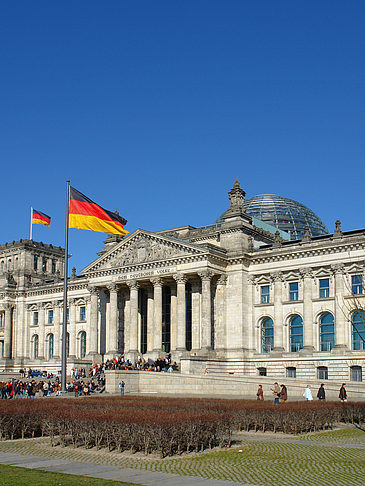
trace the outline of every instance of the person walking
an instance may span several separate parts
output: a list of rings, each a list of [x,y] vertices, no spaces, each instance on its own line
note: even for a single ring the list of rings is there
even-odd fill
[[[339,397],[342,403],[347,401],[347,396],[346,385],[347,384],[343,383],[340,389],[339,393]]]
[[[277,382],[275,382],[273,388],[271,388],[271,390],[273,393],[274,400],[274,404],[279,404],[280,394],[281,389]]]
[[[257,400],[262,401],[264,401],[264,397],[262,385],[258,385],[258,389],[256,395],[257,396]]]
[[[120,392],[121,396],[124,396],[125,386],[124,380],[123,382],[122,380],[119,384]]]
[[[313,398],[310,385],[307,385],[306,390],[305,388],[304,396],[306,401],[313,401]]]
[[[281,390],[279,394],[280,398],[280,403],[285,403],[287,400],[287,387],[283,384],[281,384]]]
[[[318,388],[317,396],[318,400],[323,401],[325,401],[326,397],[325,399],[325,393],[324,384],[321,384],[319,390]]]

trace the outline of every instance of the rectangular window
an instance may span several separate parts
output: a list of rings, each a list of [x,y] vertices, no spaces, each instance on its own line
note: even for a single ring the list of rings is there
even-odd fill
[[[322,298],[328,298],[330,295],[329,283],[329,279],[320,279],[319,282],[319,297]]]
[[[271,302],[270,301],[270,286],[268,285],[264,285],[266,286],[261,286],[261,303],[264,304]]]
[[[33,324],[34,326],[38,325],[38,311],[34,311],[36,312],[33,312]]]
[[[362,275],[356,275],[352,276],[352,292],[354,295],[358,295],[363,294],[363,279]]]
[[[296,301],[299,299],[298,282],[293,282],[289,284],[289,300],[292,301]]]
[[[56,272],[56,261],[54,260],[52,260],[51,269],[52,274],[55,274]]]
[[[66,319],[68,323],[69,321],[69,308],[67,308],[66,311]]]
[[[42,259],[42,271],[45,272],[46,272],[47,268],[47,260],[44,256]]]
[[[350,369],[350,377],[351,381],[362,382],[362,367],[360,366],[352,366]]]
[[[0,358],[4,358],[4,341],[0,341]]]
[[[0,328],[4,328],[5,322],[5,314],[4,312],[0,312]]]
[[[289,367],[287,368],[286,369],[286,377],[289,378],[296,378],[296,368],[294,367]]]
[[[317,368],[317,376],[318,380],[328,380],[328,367],[322,366],[321,366]]]
[[[49,310],[48,313],[48,324],[52,324],[53,322],[53,310]]]
[[[81,306],[80,309],[80,321],[85,321],[86,319],[86,310],[85,306]]]
[[[37,271],[38,265],[38,257],[35,255],[34,254],[33,261],[33,267],[34,271]]]

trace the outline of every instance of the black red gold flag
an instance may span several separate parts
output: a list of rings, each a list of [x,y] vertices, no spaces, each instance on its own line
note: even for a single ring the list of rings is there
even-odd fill
[[[116,213],[103,208],[74,188],[70,186],[69,209],[69,227],[72,228],[84,229],[115,234],[128,234],[129,232],[123,228],[127,221]]]

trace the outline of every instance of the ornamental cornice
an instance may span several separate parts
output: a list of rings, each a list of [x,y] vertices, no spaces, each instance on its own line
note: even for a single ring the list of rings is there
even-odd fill
[[[342,244],[323,248],[299,248],[297,251],[289,247],[287,252],[285,246],[280,249],[275,248],[256,250],[255,251],[252,256],[252,264],[260,264],[271,263],[286,260],[284,261],[319,256],[348,252],[356,250],[365,250],[365,243],[358,242],[360,243]],[[255,252],[271,252],[264,255],[259,255],[255,256]],[[273,249],[277,253],[273,254]]]

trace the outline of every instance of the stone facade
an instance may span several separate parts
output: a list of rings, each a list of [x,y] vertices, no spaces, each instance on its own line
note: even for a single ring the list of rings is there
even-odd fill
[[[220,372],[315,379],[360,380],[365,361],[364,343],[352,324],[354,312],[363,306],[365,298],[363,294],[365,230],[342,232],[338,221],[334,234],[312,238],[307,233],[301,241],[284,241],[278,232],[265,231],[255,226],[244,208],[245,194],[237,180],[229,194],[230,206],[218,223],[200,228],[186,226],[152,233],[140,229],[126,237],[110,235],[98,257],[77,276],[74,271],[68,282],[68,366],[84,366],[122,353],[132,360],[142,355],[153,360],[170,352],[173,360],[181,362],[183,372],[200,373],[208,366],[211,373]],[[63,249],[27,240],[0,246],[0,368],[18,368],[23,366],[55,370],[60,368],[63,304]]]

